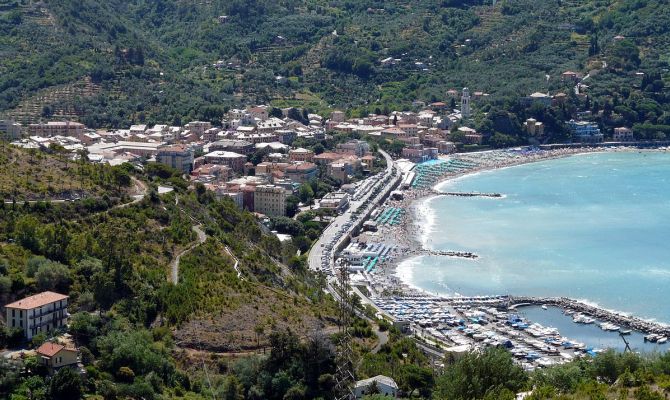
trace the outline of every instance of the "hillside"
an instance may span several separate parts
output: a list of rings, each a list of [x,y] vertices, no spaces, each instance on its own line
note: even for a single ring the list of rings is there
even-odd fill
[[[16,148],[5,143],[0,143],[0,199],[4,202],[30,200],[61,201],[76,198],[88,198],[101,200],[104,196],[109,201],[141,193],[142,188],[134,185],[127,171],[122,167],[111,167],[104,165],[97,165],[69,159],[70,154],[61,154],[57,148],[50,151],[43,151],[35,149],[28,150]]]
[[[336,309],[334,300],[323,291],[325,282],[306,270],[304,258],[295,256],[297,248],[290,243],[281,244],[276,236],[268,234],[253,215],[240,209],[229,199],[218,200],[201,186],[190,190],[177,171],[151,164],[141,172],[128,164],[114,168],[85,164],[74,167],[84,169],[83,177],[71,176],[59,157],[44,153],[22,154],[23,150],[8,148],[2,153],[11,159],[23,156],[25,162],[14,162],[0,174],[6,181],[8,175],[27,168],[36,173],[62,174],[63,182],[83,183],[84,190],[76,193],[92,197],[70,202],[28,202],[18,205],[4,205],[0,214],[0,303],[5,304],[38,292],[51,290],[69,295],[70,322],[67,331],[81,351],[90,386],[84,390],[110,398],[107,389],[111,385],[120,398],[155,398],[162,392],[166,398],[178,398],[190,392],[189,398],[211,397],[204,387],[203,365],[206,357],[216,377],[216,367],[226,365],[228,353],[241,352],[251,357],[274,343],[277,337],[299,341],[334,332]],[[27,358],[19,363],[0,359],[0,396],[20,396],[29,389],[38,398],[74,398],[44,394],[49,382],[43,369],[32,365],[30,378],[26,380],[15,373],[19,365],[35,363],[34,350],[47,338],[42,332],[27,343],[21,343],[22,331],[0,322],[0,348],[28,347]],[[119,190],[106,184],[122,170],[127,179],[147,187],[147,194],[139,200],[117,206],[104,197]],[[304,352],[323,351],[318,362],[324,363],[324,372],[332,370],[332,345],[326,340]],[[181,255],[177,270],[178,284],[172,284],[170,266]],[[34,198],[33,185],[19,187],[26,198]],[[157,194],[158,184],[174,186],[173,192]],[[195,225],[205,233],[204,243],[196,238]],[[316,385],[317,373],[310,384]],[[65,340],[60,331],[57,340]],[[302,350],[293,357],[303,357]]]
[[[278,2],[264,0],[187,2],[175,0],[43,1],[15,0],[0,7],[0,23],[9,34],[3,36],[0,82],[0,110],[24,122],[52,118],[75,117],[90,126],[126,126],[132,122],[176,123],[194,119],[219,120],[226,108],[241,103],[269,102],[277,106],[306,106],[323,113],[331,107],[346,107],[362,112],[409,107],[414,99],[427,101],[444,100],[446,89],[466,86],[490,94],[489,101],[501,104],[536,91],[571,91],[571,86],[560,80],[560,73],[570,69],[585,74],[599,64],[604,73],[594,76],[594,97],[600,98],[624,84],[638,84],[633,73],[640,70],[663,80],[668,61],[670,15],[666,0],[549,1],[503,0],[494,5],[476,0],[364,1],[295,0]],[[401,60],[396,65],[382,66],[381,60],[389,57]],[[622,47],[613,37],[623,35],[632,47]],[[221,59],[220,69],[212,65]]]

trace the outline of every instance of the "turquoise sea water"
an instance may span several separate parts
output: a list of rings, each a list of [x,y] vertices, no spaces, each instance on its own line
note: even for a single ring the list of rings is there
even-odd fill
[[[427,201],[427,206],[418,207],[423,215],[424,246],[431,249],[473,251],[481,257],[477,260],[422,256],[407,260],[399,266],[398,273],[407,283],[434,293],[471,295],[504,294],[563,296],[586,300],[600,306],[670,323],[670,153],[640,153],[602,153],[576,156],[480,173],[443,183],[438,189],[452,191],[498,192],[506,196],[500,199],[489,198],[436,197]]]

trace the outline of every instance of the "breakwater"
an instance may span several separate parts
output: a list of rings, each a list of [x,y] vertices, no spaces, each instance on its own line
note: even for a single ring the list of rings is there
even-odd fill
[[[431,193],[435,195],[449,196],[460,197],[480,197],[497,198],[501,198],[504,196],[499,193],[493,193],[471,192],[445,192],[437,190],[432,190]]]
[[[448,251],[436,250],[431,250],[423,249],[423,253],[428,255],[435,256],[441,256],[456,257],[461,258],[476,259],[480,257],[476,254],[471,252],[459,251],[454,251],[446,250]]]
[[[608,322],[646,334],[657,334],[665,336],[670,336],[670,326],[642,319],[634,316],[626,315],[584,303],[573,299],[562,297],[537,297],[511,296],[504,300],[501,299],[501,304],[511,308],[527,305],[542,305],[559,307],[564,310],[568,310],[588,316],[603,322]]]

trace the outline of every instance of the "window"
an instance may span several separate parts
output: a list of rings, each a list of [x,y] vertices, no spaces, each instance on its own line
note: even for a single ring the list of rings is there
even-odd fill
[[[15,309],[12,309],[12,317],[15,317]]]

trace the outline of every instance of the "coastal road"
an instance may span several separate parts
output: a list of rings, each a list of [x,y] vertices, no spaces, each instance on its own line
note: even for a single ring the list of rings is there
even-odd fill
[[[357,191],[355,198],[350,200],[350,206],[343,214],[336,217],[324,231],[320,237],[310,250],[308,258],[308,264],[310,268],[315,271],[323,269],[323,257],[327,257],[328,262],[325,269],[334,274],[333,256],[334,250],[337,246],[355,227],[357,220],[360,216],[353,216],[357,212],[364,214],[364,208],[376,207],[378,204],[374,201],[381,198],[392,186],[393,179],[390,180],[387,187],[381,189],[375,200],[371,198],[375,188],[379,187],[385,179],[393,178],[394,170],[393,165],[393,161],[389,154],[382,150],[379,150],[380,154],[386,159],[386,168],[384,172],[369,178],[361,183],[358,190],[369,189],[361,195]],[[398,169],[395,169],[396,178],[401,174]],[[351,225],[345,229],[342,228],[348,223]],[[366,207],[366,201],[370,201]],[[333,247],[328,250],[329,245]]]

